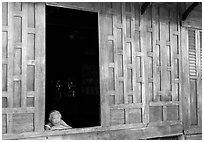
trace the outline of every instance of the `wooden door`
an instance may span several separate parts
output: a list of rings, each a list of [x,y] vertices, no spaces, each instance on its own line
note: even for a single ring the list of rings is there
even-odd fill
[[[45,95],[45,7],[43,3],[29,3],[11,2],[7,3],[5,1],[2,5],[2,108],[2,133],[5,134],[38,131],[42,131],[44,128],[44,105],[45,103],[44,99]]]

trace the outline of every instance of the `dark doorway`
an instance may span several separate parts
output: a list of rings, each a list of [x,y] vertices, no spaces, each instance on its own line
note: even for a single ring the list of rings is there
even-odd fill
[[[98,14],[94,12],[90,12],[52,6],[46,6],[46,115],[45,117],[47,122],[49,113],[52,110],[58,110],[62,113],[62,118],[66,123],[74,128],[100,126],[100,102],[99,79],[99,56],[98,23]]]

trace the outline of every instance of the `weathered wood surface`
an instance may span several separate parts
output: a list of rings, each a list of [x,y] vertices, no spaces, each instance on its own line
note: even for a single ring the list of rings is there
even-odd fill
[[[26,132],[43,130],[44,120],[44,103],[45,92],[45,51],[44,53],[45,45],[45,7],[41,6],[46,4],[24,3],[18,2],[16,3],[3,3],[3,11],[4,15],[2,18],[4,28],[2,29],[3,37],[3,58],[4,62],[3,63],[4,78],[3,85],[4,103],[3,110],[2,108],[3,121],[5,124],[3,127],[3,133],[19,133]]]
[[[138,128],[138,135],[146,137],[150,137],[166,135],[176,135],[181,133],[179,123],[183,122],[185,130],[195,124],[199,129],[202,121],[201,112],[201,99],[202,89],[201,67],[201,30],[195,30],[195,36],[189,37],[187,29],[181,26],[178,18],[179,8],[177,3],[170,4],[154,3],[147,8],[142,16],[140,12],[141,3],[46,3],[50,5],[87,11],[98,12],[99,24],[99,53],[100,75],[101,121],[101,126],[105,128],[124,129]],[[3,52],[2,60],[3,76],[2,80],[3,102],[2,116],[3,120],[3,132],[6,138],[12,138],[11,133],[17,131],[21,132],[28,131],[43,131],[45,107],[45,3],[3,3],[2,28],[2,48]],[[128,129],[121,132],[114,132],[110,134],[109,132],[97,133],[81,134],[81,138],[104,138],[117,139],[117,137],[123,139],[136,139],[141,137],[135,136]],[[201,23],[199,20],[200,13],[196,18],[186,25],[199,28]],[[192,55],[189,51],[189,38],[193,38],[195,46]],[[167,128],[174,124],[179,127],[178,131],[173,128],[162,134],[162,130]],[[25,120],[28,128],[24,129],[19,125],[23,125],[21,120]],[[54,138],[71,138],[75,139],[75,136],[59,136]],[[15,135],[22,138],[30,136],[29,135]],[[198,8],[195,12],[199,13],[202,8]],[[44,138],[39,132],[37,136]],[[84,132],[72,129],[75,132]],[[145,128],[145,126],[151,126],[152,128]],[[43,132],[42,134],[51,135]],[[14,125],[19,128],[13,128]],[[58,132],[52,132],[57,135]]]
[[[163,125],[155,127],[148,127],[140,129],[134,128],[136,129],[118,129],[102,128],[98,127],[92,128],[83,128],[66,130],[58,131],[54,132],[54,131],[49,132],[49,131],[41,133],[35,133],[37,132],[32,133],[28,133],[12,135],[5,135],[4,139],[55,139],[62,140],[60,139],[80,140],[89,140],[87,139],[94,140],[129,140],[144,139],[154,137],[162,137],[174,135],[182,135],[182,126],[181,124],[177,124],[175,125]]]

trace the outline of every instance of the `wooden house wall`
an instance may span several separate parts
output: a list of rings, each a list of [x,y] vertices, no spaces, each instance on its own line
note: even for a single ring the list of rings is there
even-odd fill
[[[45,46],[44,42],[45,38],[45,27],[44,23],[45,17],[45,8],[43,4],[37,3],[8,3],[4,2],[2,5],[3,14],[2,17],[2,41],[3,45],[2,48],[3,52],[2,57],[2,122],[2,134],[11,133],[18,133],[34,131],[43,131],[44,115],[44,99],[45,89],[44,85],[45,79]]]
[[[137,126],[156,125],[160,123],[180,123],[182,119],[180,111],[181,106],[180,101],[181,92],[180,87],[181,83],[179,70],[180,66],[180,49],[179,38],[180,32],[177,7],[168,7],[157,5],[150,6],[142,16],[140,13],[140,4],[120,3],[114,3],[112,4],[106,4],[105,9],[105,19],[107,26],[105,29],[106,39],[105,45],[108,49],[108,68],[107,70],[109,85],[107,92],[109,105],[109,114],[105,115],[109,118],[107,123],[111,126],[118,125],[126,127],[129,126]]]
[[[46,4],[88,11],[98,12],[99,16],[99,44],[100,78],[101,116],[101,124],[102,128],[119,129],[132,129],[149,128],[148,131],[151,137],[158,136],[183,134],[183,124],[190,127],[189,121],[193,125],[200,125],[202,116],[197,114],[201,112],[200,99],[201,95],[191,98],[185,85],[191,85],[193,95],[197,90],[195,86],[200,84],[196,82],[190,82],[187,75],[185,73],[191,71],[186,65],[190,67],[188,62],[189,54],[188,41],[191,37],[186,29],[180,26],[179,11],[179,7],[178,3],[169,4],[153,3],[148,7],[143,15],[141,15],[141,9],[142,3],[48,3]],[[3,51],[2,82],[3,96],[2,100],[3,110],[2,114],[3,124],[3,133],[9,133],[33,131],[39,131],[43,129],[44,117],[44,100],[45,94],[44,89],[45,66],[44,39],[45,5],[41,3],[3,3],[3,28],[2,32],[3,40]],[[187,106],[193,108],[197,104],[195,118],[191,118],[193,111],[189,112],[187,108],[181,106]],[[197,38],[193,38],[198,42],[198,38],[201,38],[201,31],[195,30]],[[201,56],[198,51],[196,57],[196,61],[200,62]],[[168,130],[161,133],[158,129],[164,126],[168,126],[161,130]],[[201,41],[199,46],[195,49],[202,49]],[[21,127],[23,122],[26,122],[26,127]],[[201,81],[200,75],[196,81]],[[182,92],[189,94],[185,97]],[[149,130],[158,131],[154,133]],[[109,139],[112,138],[108,132]],[[130,131],[124,134],[129,135]],[[145,132],[141,131],[138,135]],[[190,106],[191,102],[195,104]],[[197,86],[198,89],[202,86]],[[136,136],[133,138],[140,138]]]
[[[182,55],[182,72],[186,74],[182,74],[183,84],[182,88],[183,100],[183,107],[183,114],[184,134],[187,134],[186,139],[194,139],[201,138],[202,130],[202,76],[202,5],[201,3],[198,5],[190,12],[185,21],[182,21],[181,33]],[[183,13],[191,4],[192,6],[192,2],[188,2],[190,3],[183,3],[183,8],[182,6],[181,13]]]

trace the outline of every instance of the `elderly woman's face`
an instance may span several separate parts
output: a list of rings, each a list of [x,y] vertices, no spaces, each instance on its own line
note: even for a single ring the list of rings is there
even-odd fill
[[[51,123],[56,126],[56,125],[60,125],[60,123],[61,117],[57,114],[53,114],[52,116]]]

